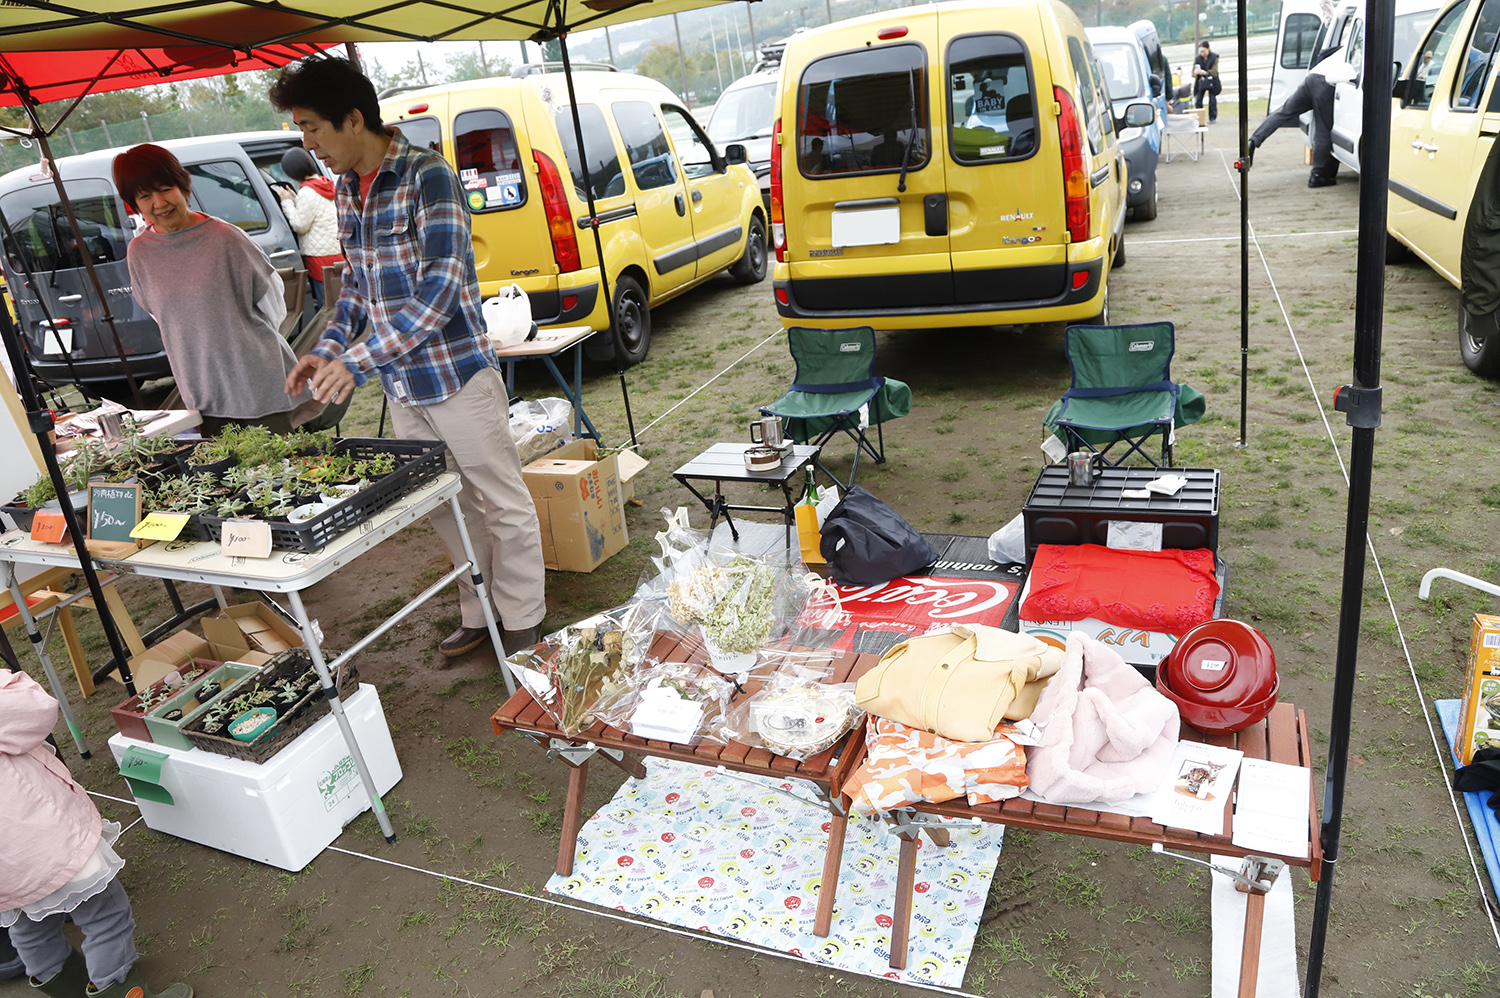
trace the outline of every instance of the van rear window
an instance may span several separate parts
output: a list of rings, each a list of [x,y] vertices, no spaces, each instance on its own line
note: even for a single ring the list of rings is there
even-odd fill
[[[900,44],[832,56],[812,62],[804,71],[799,85],[797,119],[797,158],[803,174],[814,178],[858,173],[899,172],[904,162],[908,170],[919,170],[929,158],[925,56],[919,45]]]
[[[0,211],[5,219],[4,250],[12,273],[20,277],[28,270],[43,277],[55,269],[81,268],[83,259],[53,185],[49,183],[14,192],[0,199]],[[109,184],[101,180],[68,181],[66,187],[78,221],[84,247],[93,263],[102,264],[124,260],[133,227],[126,219],[123,205]]]
[[[948,49],[950,128],[951,157],[959,163],[976,164],[1022,159],[1034,154],[1036,147],[1036,118],[1034,97],[1025,46],[1017,37],[1001,34],[967,36],[955,39]]]
[[[525,204],[527,190],[518,147],[510,118],[503,112],[492,108],[462,112],[454,119],[454,143],[459,180],[467,192],[468,207],[474,214],[513,209]]]

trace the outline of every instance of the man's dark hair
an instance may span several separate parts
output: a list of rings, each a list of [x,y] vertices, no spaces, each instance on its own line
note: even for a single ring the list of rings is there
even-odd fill
[[[342,131],[351,112],[356,109],[360,111],[366,128],[376,132],[383,131],[376,90],[370,80],[349,61],[340,57],[320,56],[302,60],[284,67],[268,92],[269,101],[277,110],[285,112],[295,108],[309,109],[333,124],[336,130]]]
[[[127,204],[134,210],[136,200],[141,194],[177,186],[187,195],[191,189],[191,177],[174,154],[158,145],[140,144],[116,156],[112,165],[116,189]]]

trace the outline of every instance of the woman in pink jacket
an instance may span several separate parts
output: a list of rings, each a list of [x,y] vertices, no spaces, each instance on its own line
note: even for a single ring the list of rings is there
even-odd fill
[[[81,998],[87,996],[166,998],[192,998],[193,989],[181,983],[155,994],[144,987],[137,970],[131,907],[117,876],[124,862],[110,846],[119,833],[119,825],[103,821],[95,806],[45,740],[57,723],[58,703],[25,673],[0,668],[0,843],[0,921],[25,964],[32,987],[53,998]],[[63,924],[70,917],[84,934],[82,957],[64,939]]]

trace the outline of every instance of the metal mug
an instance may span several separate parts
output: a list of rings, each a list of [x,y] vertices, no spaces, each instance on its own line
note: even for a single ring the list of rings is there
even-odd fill
[[[768,416],[761,419],[755,420],[749,424],[751,443],[771,447],[781,447],[784,441],[784,435],[780,418],[776,416]]]
[[[1070,485],[1087,487],[1093,485],[1101,466],[1101,458],[1097,453],[1086,451],[1077,451],[1069,454],[1067,460]]]
[[[124,435],[123,413],[118,411],[99,413],[96,417],[96,423],[104,440],[120,440]]]

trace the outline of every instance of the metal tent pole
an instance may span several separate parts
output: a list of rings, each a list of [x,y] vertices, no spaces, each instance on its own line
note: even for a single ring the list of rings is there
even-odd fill
[[[637,443],[624,369],[623,350],[615,327],[616,315],[609,283],[591,177],[571,69],[571,63],[565,32],[559,32],[557,36],[568,94],[577,148],[583,176],[589,221],[598,260],[601,290],[609,314],[611,334],[614,338],[614,353],[632,446]]]
[[[47,436],[53,426],[50,414],[43,407],[29,379],[17,376],[16,383],[28,421],[28,427],[36,436],[48,473],[58,497],[61,510],[87,585],[95,603],[98,616],[111,650],[117,662],[120,677],[130,695],[137,693],[129,665],[129,655],[111,615],[85,542],[86,533],[73,508],[67,484],[62,474],[55,448]],[[20,372],[26,369],[18,330],[7,308],[0,307],[0,334],[14,370]]]
[[[1249,173],[1244,164],[1248,153],[1248,70],[1246,12],[1246,0],[1237,0],[1237,48],[1239,83],[1239,160],[1237,164],[1240,180],[1240,203],[1241,365],[1240,431],[1238,444],[1242,448],[1246,446],[1246,433],[1248,398],[1249,316],[1249,218],[1248,185]]]
[[[1375,435],[1381,416],[1380,358],[1381,351],[1389,142],[1368,142],[1361,163],[1353,383],[1337,389],[1334,408],[1345,413],[1352,430],[1349,495],[1345,537],[1345,555],[1321,832],[1323,862],[1312,918],[1305,996],[1315,998],[1319,992],[1341,829],[1356,674]],[[1364,101],[1362,125],[1366,136],[1390,135],[1391,102],[1382,97],[1392,92],[1394,0],[1370,0],[1366,9],[1364,91],[1375,98]]]

